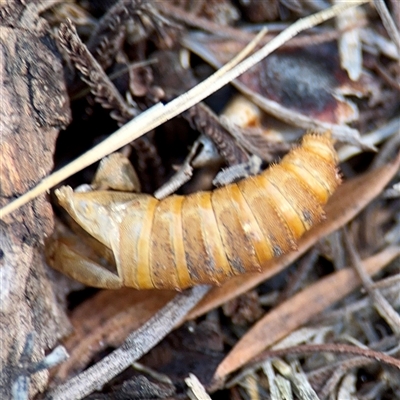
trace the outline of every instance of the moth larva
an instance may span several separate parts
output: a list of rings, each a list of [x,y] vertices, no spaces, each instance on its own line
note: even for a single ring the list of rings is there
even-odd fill
[[[337,157],[330,135],[306,134],[301,145],[288,153],[279,164],[274,165],[260,174],[209,192],[200,192],[185,196],[174,195],[160,201],[149,195],[106,191],[97,191],[85,193],[74,193],[70,187],[63,187],[55,192],[60,203],[80,226],[112,252],[115,262],[116,274],[86,258],[80,256],[61,241],[53,241],[48,250],[48,258],[53,267],[91,286],[114,288],[125,286],[141,289],[155,288],[172,289],[182,289],[198,284],[219,284],[231,276],[258,270],[270,259],[295,249],[297,240],[324,216],[323,206],[341,181],[336,167]]]

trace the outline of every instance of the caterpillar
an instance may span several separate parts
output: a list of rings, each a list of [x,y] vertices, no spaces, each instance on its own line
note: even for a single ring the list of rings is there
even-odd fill
[[[67,185],[55,191],[59,202],[77,223],[93,237],[109,253],[108,258],[115,263],[116,274],[88,257],[80,255],[61,240],[54,240],[48,248],[47,257],[53,267],[88,285],[105,288],[118,288],[124,286],[140,289],[158,288],[179,290],[199,284],[219,284],[232,276],[248,272],[259,271],[268,260],[296,249],[296,242],[303,234],[324,217],[323,206],[339,184],[340,178],[337,168],[337,157],[330,134],[320,135],[309,133],[303,137],[301,145],[291,150],[281,161],[257,175],[212,191],[200,192],[184,196],[174,195],[159,201],[150,195],[111,191],[75,192]]]

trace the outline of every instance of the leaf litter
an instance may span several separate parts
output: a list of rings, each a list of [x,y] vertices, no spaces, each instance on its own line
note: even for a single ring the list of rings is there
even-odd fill
[[[242,126],[228,122],[220,113],[233,94],[227,90],[189,109],[183,117],[173,119],[124,147],[138,174],[142,189],[151,193],[176,175],[200,133],[208,137],[220,156],[219,162],[196,166],[194,176],[179,190],[183,193],[209,189],[220,166],[232,167],[243,164],[258,150],[267,163],[279,157],[309,128],[331,129],[336,139],[344,182],[326,206],[326,219],[302,238],[296,251],[272,260],[262,273],[237,277],[216,288],[195,288],[190,293],[120,290],[84,295],[88,291],[82,287],[80,300],[67,308],[74,332],[62,341],[71,358],[52,370],[44,398],[125,398],[140,393],[140,381],[151,398],[186,398],[185,380],[189,375],[190,398],[218,398],[225,393],[233,398],[341,398],[348,395],[381,398],[400,397],[399,347],[395,339],[399,333],[400,205],[396,190],[400,166],[399,125],[398,50],[399,22],[395,1],[377,2],[350,11],[360,16],[356,24],[346,14],[337,14],[335,22],[309,29],[234,81],[233,85],[262,111],[256,126]],[[84,50],[89,49],[99,73],[88,75],[89,93],[72,68],[69,60],[92,60],[74,49],[59,48],[64,58],[66,83],[72,97],[73,122],[59,138],[55,161],[59,165],[87,150],[134,116],[139,115],[159,101],[173,99],[207,77],[213,69],[227,63],[254,37],[255,21],[268,29],[258,46],[262,46],[297,19],[317,11],[304,2],[274,0],[274,9],[258,9],[260,3],[251,1],[244,6],[229,2],[159,2],[121,1],[107,9],[77,1],[67,7],[59,3],[41,10],[54,37],[67,16],[75,25]],[[178,68],[172,68],[167,83],[160,72],[156,52],[161,58],[170,52]],[[94,170],[89,168],[68,180],[76,185],[89,182]],[[66,307],[65,293],[77,286],[54,277],[54,291],[62,281],[69,287],[58,301]],[[182,71],[182,56],[189,51],[196,53]],[[139,358],[146,367],[136,371],[128,366]],[[173,86],[183,76],[183,71],[191,77]],[[182,186],[174,183],[168,194]],[[165,374],[169,380],[167,385],[159,374]],[[322,9],[328,4],[312,2]]]

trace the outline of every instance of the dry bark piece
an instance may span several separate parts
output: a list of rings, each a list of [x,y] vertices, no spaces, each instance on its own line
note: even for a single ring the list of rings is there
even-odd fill
[[[0,76],[2,80],[0,86],[2,103],[0,121],[1,138],[0,149],[2,156],[0,180],[0,202],[3,206],[11,199],[26,191],[51,171],[53,164],[52,158],[58,129],[67,125],[70,118],[62,67],[54,44],[48,35],[43,32],[2,26],[0,42]],[[53,223],[52,209],[42,196],[33,202],[17,211],[14,215],[5,218],[0,227],[1,283],[0,306],[1,310],[0,327],[1,347],[0,398],[11,398],[11,385],[21,352],[28,334],[35,331],[36,339],[33,348],[32,357],[34,361],[43,358],[44,352],[54,346],[58,338],[67,332],[69,325],[64,314],[58,307],[46,271],[46,267],[43,258],[43,238],[51,232]],[[47,373],[42,372],[32,377],[31,395],[46,387]]]

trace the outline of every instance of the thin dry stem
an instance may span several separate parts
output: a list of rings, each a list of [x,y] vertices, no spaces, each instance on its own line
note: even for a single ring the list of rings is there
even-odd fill
[[[374,5],[382,20],[382,22],[392,40],[395,44],[397,48],[400,57],[400,33],[384,1],[382,0],[374,0]]]
[[[281,357],[289,355],[298,354],[304,355],[307,354],[313,354],[317,352],[327,352],[337,354],[345,354],[361,356],[381,362],[394,367],[400,370],[400,360],[381,352],[369,349],[361,348],[355,346],[343,344],[319,344],[315,345],[300,345],[278,350],[268,350],[262,353],[253,360],[254,363],[264,362],[265,359],[270,358]]]

